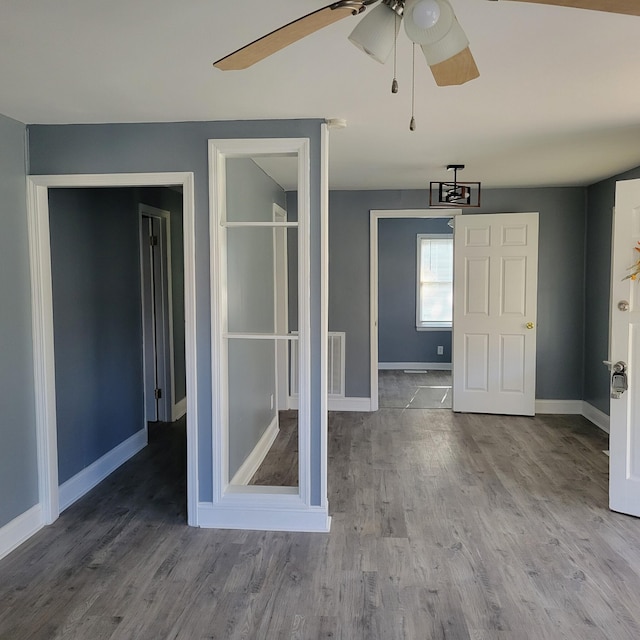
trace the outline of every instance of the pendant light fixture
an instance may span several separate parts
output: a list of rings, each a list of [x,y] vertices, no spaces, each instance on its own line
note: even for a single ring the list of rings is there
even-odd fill
[[[457,172],[465,168],[465,164],[451,164],[446,167],[448,171],[453,171],[454,175],[453,182],[430,182],[430,189],[429,206],[434,208],[467,207],[480,207],[480,202],[481,182],[459,182],[457,179]]]

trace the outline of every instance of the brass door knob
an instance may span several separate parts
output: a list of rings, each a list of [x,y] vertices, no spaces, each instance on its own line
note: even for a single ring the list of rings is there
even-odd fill
[[[535,326],[533,322],[530,322],[526,323],[526,328],[530,330],[534,328],[534,326]]]

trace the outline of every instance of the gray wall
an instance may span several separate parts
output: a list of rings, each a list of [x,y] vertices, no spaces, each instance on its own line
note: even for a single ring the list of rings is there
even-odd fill
[[[611,266],[612,216],[615,199],[615,182],[619,180],[640,178],[640,167],[589,186],[587,193],[585,287],[584,387],[583,399],[608,415],[609,411],[609,371],[601,362],[608,358],[609,329],[609,311]]]
[[[208,192],[209,188],[208,140],[219,138],[305,137],[310,139],[311,176],[311,363],[318,363],[320,350],[320,166],[320,140],[322,120],[263,121],[82,125],[29,125],[30,170],[32,174],[108,173],[190,171],[195,175],[195,241],[196,341],[198,353],[198,431],[199,499],[204,502],[212,500],[212,467],[211,392],[213,381],[211,375],[209,256]],[[319,504],[320,494],[320,368],[314,366],[311,373],[311,490],[312,504]]]
[[[436,219],[381,219],[378,223],[378,343],[379,347],[378,358],[379,363],[392,362],[451,362],[451,330],[441,331],[417,331],[416,325],[417,259],[417,234],[439,234],[452,235],[452,230],[448,225],[448,218]],[[437,355],[437,345],[444,346],[444,355]]]
[[[25,125],[0,115],[0,218],[2,225],[0,236],[0,511],[0,528],[38,502],[38,489],[31,317],[30,285],[25,186]]]
[[[271,409],[271,397],[275,397],[275,341],[241,340],[228,340],[229,372],[229,476],[232,477],[251,452],[275,416],[275,410]],[[273,230],[269,228],[228,228],[227,233],[227,290],[229,330],[235,332],[274,333],[274,279]],[[234,158],[226,161],[227,189],[227,220],[272,222],[274,202],[283,207],[286,203],[285,192],[249,158]]]
[[[142,347],[138,203],[131,189],[49,189],[49,199],[53,303],[59,484],[63,483],[144,427],[144,396]]]
[[[583,343],[585,210],[586,188],[539,188],[482,190],[482,208],[465,213],[486,213],[539,211],[540,215],[537,369],[537,397],[544,399],[581,399],[582,393]],[[365,397],[370,395],[369,372],[370,362],[369,301],[369,210],[374,209],[409,209],[428,208],[428,191],[338,191],[330,193],[330,279],[329,330],[346,331],[346,396]]]

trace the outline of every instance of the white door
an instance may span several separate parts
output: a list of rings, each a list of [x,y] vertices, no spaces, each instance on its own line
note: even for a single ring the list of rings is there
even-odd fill
[[[169,321],[167,255],[167,225],[163,218],[141,215],[140,232],[142,313],[145,404],[145,418],[147,422],[167,421],[171,419],[171,382],[169,358]]]
[[[535,415],[536,317],[537,295],[538,213],[514,214],[465,215],[455,218],[454,241],[453,381],[453,411],[521,415]]]
[[[616,397],[615,389],[611,388],[610,413],[610,476],[609,481],[610,509],[640,517],[640,403],[640,379],[635,376],[640,357],[640,281],[627,278],[634,270],[629,268],[639,260],[640,254],[636,249],[640,240],[640,180],[618,182],[616,188],[613,234],[610,321],[611,333],[609,354],[611,361],[624,363],[628,371],[628,390]]]

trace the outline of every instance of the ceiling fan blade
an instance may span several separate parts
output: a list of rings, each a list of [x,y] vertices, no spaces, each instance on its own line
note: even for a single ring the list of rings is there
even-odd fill
[[[469,48],[469,46],[454,56],[436,64],[429,65],[437,85],[442,86],[460,85],[479,77],[479,71]]]
[[[637,0],[515,0],[517,1],[569,7],[574,8],[594,10],[622,14],[640,16],[640,2]]]
[[[293,43],[313,33],[350,15],[356,15],[364,10],[367,4],[372,4],[363,0],[362,2],[336,2],[304,16],[260,38],[215,62],[213,66],[224,71],[245,69],[262,60]]]

